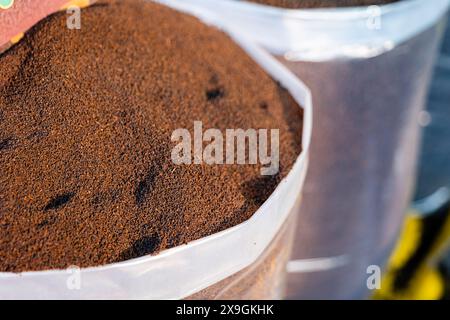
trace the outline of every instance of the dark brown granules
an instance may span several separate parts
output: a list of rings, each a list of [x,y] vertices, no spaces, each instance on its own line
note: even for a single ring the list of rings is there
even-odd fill
[[[0,271],[17,271],[100,265],[149,254],[218,232],[248,219],[273,190],[280,178],[287,173],[301,150],[302,113],[287,92],[279,86],[236,45],[225,34],[204,25],[194,18],[153,3],[137,1],[107,1],[83,10],[81,31],[66,29],[66,13],[55,14],[35,26],[22,41],[1,56],[0,95]],[[204,128],[280,128],[280,175],[270,178],[262,178],[259,166],[245,165],[173,165],[170,156],[174,143],[169,140],[174,129],[181,128],[192,130],[194,120],[202,121]]]
[[[380,5],[401,1],[399,0],[247,0],[247,1],[279,7],[296,9],[303,8],[314,8],[337,7],[346,7],[359,6]]]

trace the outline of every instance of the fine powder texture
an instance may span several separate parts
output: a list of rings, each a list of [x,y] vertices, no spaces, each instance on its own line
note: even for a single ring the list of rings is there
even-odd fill
[[[66,12],[52,15],[31,29],[21,42],[0,56],[0,262],[0,271],[19,271],[63,268],[73,265],[83,267],[107,264],[150,254],[213,234],[240,223],[251,217],[290,169],[301,151],[302,111],[287,92],[273,80],[225,34],[204,24],[192,17],[154,3],[142,1],[102,1],[82,11],[82,25],[80,31],[66,28]],[[193,135],[193,121],[202,121],[204,129],[280,129],[280,173],[266,178],[260,174],[261,165],[174,165],[171,160],[171,150],[178,143],[170,141],[173,130],[186,127]]]
[[[316,8],[339,7],[365,6],[376,5],[381,5],[401,1],[399,0],[247,0],[247,1],[279,7],[296,9],[305,8]]]

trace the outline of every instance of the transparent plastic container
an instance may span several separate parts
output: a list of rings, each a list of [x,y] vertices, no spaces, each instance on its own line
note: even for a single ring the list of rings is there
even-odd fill
[[[262,45],[286,65],[311,88],[314,104],[314,119],[309,170],[305,185],[304,198],[300,211],[292,260],[289,264],[289,298],[312,298],[335,299],[366,298],[369,294],[366,283],[368,267],[372,265],[383,267],[399,234],[399,229],[413,189],[420,136],[419,118],[423,108],[435,56],[440,42],[449,0],[406,0],[383,6],[298,10],[278,8],[241,1],[229,0],[159,0],[179,9],[194,13],[223,28],[235,31]]]
[[[288,260],[293,237],[296,214],[296,206],[299,202],[306,174],[312,127],[311,95],[309,89],[283,65],[266,52],[241,36],[230,34],[235,41],[269,74],[289,91],[293,97],[304,110],[304,118],[302,140],[302,151],[289,173],[280,183],[271,195],[250,219],[236,226],[204,238],[162,252],[154,256],[146,256],[122,262],[96,267],[79,269],[75,267],[64,270],[55,270],[15,273],[0,273],[0,299],[205,299],[277,299],[282,297],[285,280],[285,266]]]

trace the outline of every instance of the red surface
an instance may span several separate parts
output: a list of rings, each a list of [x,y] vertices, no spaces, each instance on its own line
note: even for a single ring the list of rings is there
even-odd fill
[[[27,30],[40,20],[44,18],[48,15],[57,11],[65,4],[69,2],[69,0],[15,0],[15,1],[12,7],[5,10],[0,8],[0,47],[9,42],[11,38],[22,32]]]

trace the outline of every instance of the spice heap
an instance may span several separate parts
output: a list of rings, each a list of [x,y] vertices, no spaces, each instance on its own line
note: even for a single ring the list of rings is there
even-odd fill
[[[381,5],[401,1],[399,0],[246,0],[248,1],[263,4],[279,7],[296,9],[303,8],[314,8],[337,7],[345,7],[360,6]]]
[[[192,17],[154,3],[142,1],[102,1],[82,11],[82,25],[80,31],[66,28],[66,12],[52,15],[31,29],[21,42],[0,56],[0,215],[0,271],[14,271],[39,270],[77,265],[82,267],[106,264],[154,253],[210,235],[240,223],[251,217],[290,169],[301,150],[302,112],[287,92],[274,81],[226,35]],[[176,128],[185,128],[192,132],[194,121],[202,121],[204,129],[216,128],[224,132],[228,128],[280,129],[280,172],[277,176],[261,177],[259,165],[174,165],[171,159],[171,152],[175,144],[170,137]]]

